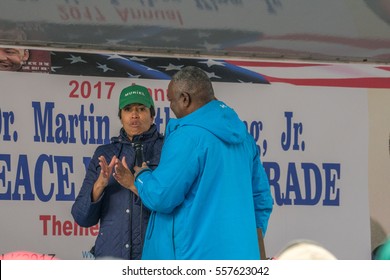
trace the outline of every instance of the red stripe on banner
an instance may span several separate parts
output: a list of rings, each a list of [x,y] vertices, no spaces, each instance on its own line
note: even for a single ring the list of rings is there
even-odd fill
[[[338,87],[365,88],[386,88],[384,89],[390,88],[390,77],[382,77],[360,78],[349,78],[335,79],[337,78],[329,79],[298,79],[280,78],[263,75],[270,83],[285,83],[302,86],[315,86]]]
[[[390,66],[380,66],[375,68],[383,70],[387,71],[390,71]]]

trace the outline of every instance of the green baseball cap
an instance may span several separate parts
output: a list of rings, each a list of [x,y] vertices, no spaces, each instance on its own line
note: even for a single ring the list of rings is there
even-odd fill
[[[119,109],[123,109],[126,105],[137,103],[142,104],[149,108],[154,107],[154,103],[152,98],[147,88],[143,86],[137,85],[132,85],[123,89],[120,95],[119,102]]]

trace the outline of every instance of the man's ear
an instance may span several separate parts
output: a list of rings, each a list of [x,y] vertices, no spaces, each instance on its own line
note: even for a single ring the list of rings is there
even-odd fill
[[[185,107],[189,107],[191,103],[191,96],[190,94],[186,92],[185,92],[180,93],[183,95],[183,103]]]

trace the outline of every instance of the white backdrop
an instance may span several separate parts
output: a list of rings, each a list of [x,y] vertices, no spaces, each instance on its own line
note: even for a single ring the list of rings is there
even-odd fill
[[[320,242],[340,259],[370,259],[370,233],[368,199],[368,119],[367,88],[361,88],[314,85],[295,85],[285,82],[273,82],[269,84],[249,84],[214,82],[217,97],[233,107],[248,125],[248,129],[256,139],[262,154],[262,158],[270,179],[275,205],[265,240],[268,255],[273,256],[291,240],[305,238]],[[85,172],[85,162],[92,154],[99,142],[117,134],[121,124],[117,116],[118,98],[121,89],[134,82],[147,86],[153,92],[166,90],[169,81],[161,80],[22,73],[0,72],[0,175],[0,220],[1,224],[0,253],[22,250],[32,251],[55,256],[61,259],[87,259],[92,257],[88,252],[93,245],[99,227],[80,229],[74,222],[70,213],[71,206],[80,188]],[[165,97],[153,94],[159,113],[157,121],[163,133],[169,115],[173,117]],[[324,74],[324,68],[318,67],[299,72],[295,78],[338,77],[341,71],[331,70]],[[251,67],[265,74],[291,71],[282,65],[271,68]],[[103,128],[109,127],[109,135],[99,132],[98,121],[103,121]],[[363,70],[361,65],[343,65],[350,68],[350,73]]]

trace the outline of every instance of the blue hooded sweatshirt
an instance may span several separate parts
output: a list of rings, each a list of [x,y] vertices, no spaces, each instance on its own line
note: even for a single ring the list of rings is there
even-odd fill
[[[140,172],[136,178],[135,184],[145,206],[152,210],[145,238],[142,259],[178,259],[197,260],[260,259],[260,255],[256,228],[261,228],[264,236],[273,205],[268,179],[260,160],[258,149],[252,136],[247,132],[246,127],[233,110],[222,102],[214,100],[181,119],[171,119],[167,125],[166,134],[159,165],[154,171],[146,169]]]

